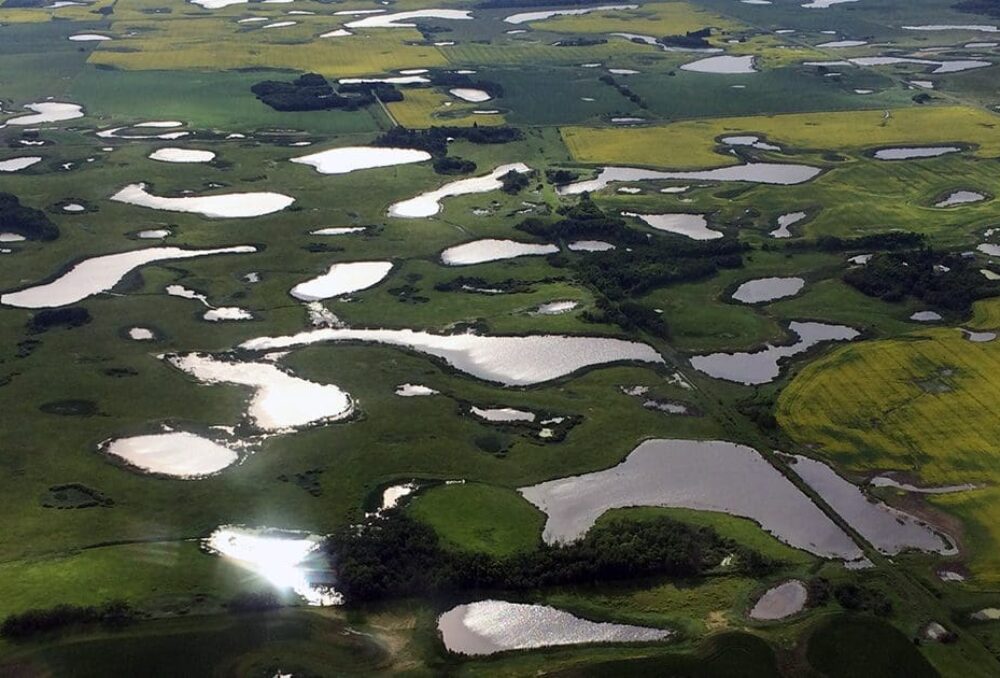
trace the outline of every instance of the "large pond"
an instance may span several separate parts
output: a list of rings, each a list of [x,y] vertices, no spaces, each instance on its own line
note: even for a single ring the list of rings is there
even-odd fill
[[[265,215],[280,211],[291,205],[295,199],[279,193],[267,192],[254,192],[173,198],[160,197],[147,192],[144,183],[129,184],[109,199],[118,202],[165,211],[201,214],[206,217],[227,218],[245,218]]]
[[[622,215],[637,218],[656,230],[674,233],[688,237],[695,240],[709,240],[724,237],[722,232],[709,228],[707,218],[702,214],[678,213],[654,214],[641,214],[623,211]]]
[[[861,549],[801,491],[756,451],[746,446],[724,441],[650,440],[640,444],[622,463],[610,469],[546,482],[518,490],[547,516],[543,537],[547,543],[568,542],[582,537],[607,510],[637,506],[663,506],[722,512],[755,520],[765,530],[787,544],[824,557],[852,560],[862,557]]]
[[[512,171],[523,173],[529,172],[530,168],[521,162],[499,166],[487,175],[458,180],[447,184],[433,191],[428,192],[407,200],[390,205],[389,216],[404,218],[416,218],[429,217],[438,213],[441,208],[440,201],[445,198],[471,194],[482,193],[498,190],[502,185],[500,178]]]
[[[738,56],[720,55],[700,59],[680,66],[681,70],[701,73],[724,74],[749,74],[758,72],[754,64],[755,59],[753,55]]]
[[[393,266],[391,262],[383,261],[370,261],[368,262],[356,262],[338,263],[331,265],[326,273],[297,285],[289,291],[292,297],[305,301],[318,301],[354,293],[371,287],[382,281],[391,271]]]
[[[205,549],[234,562],[266,580],[280,590],[289,590],[299,595],[310,605],[334,605],[343,603],[343,597],[327,584],[314,582],[315,578],[330,579],[329,568],[321,548],[323,541],[321,536],[297,531],[227,525],[222,525],[201,542]]]
[[[177,431],[167,432],[114,439],[103,445],[103,451],[142,471],[184,479],[196,479],[217,473],[239,460],[237,453],[228,447],[193,433]]]
[[[207,354],[190,353],[186,354],[165,356],[168,363],[206,384],[226,383],[250,387],[253,391],[246,414],[256,427],[268,431],[283,431],[318,423],[346,418],[353,412],[353,403],[349,395],[335,385],[315,383],[289,374],[272,363],[222,360]]]
[[[771,277],[747,281],[741,284],[732,295],[732,299],[748,304],[753,304],[771,301],[796,295],[802,290],[805,284],[804,279],[796,277]]]
[[[669,179],[699,181],[742,182],[778,185],[794,185],[804,183],[816,177],[822,170],[806,165],[775,163],[748,163],[748,164],[698,171],[660,171],[637,168],[611,166],[602,168],[596,178],[568,184],[557,189],[559,194],[568,195],[601,190],[613,182],[622,182]]]
[[[673,633],[667,630],[618,624],[593,622],[549,606],[514,603],[496,600],[485,600],[463,605],[459,605],[438,617],[438,628],[446,648],[451,652],[469,655],[487,655],[499,652],[553,646],[592,643],[650,642],[668,638]]]
[[[838,475],[832,468],[821,462],[796,454],[793,469],[825,502],[865,539],[881,552],[890,555],[909,549],[914,549],[951,555],[957,551],[949,540],[933,529],[907,513],[892,508],[880,502],[872,501],[855,485]]]
[[[441,262],[450,266],[469,265],[519,257],[529,255],[544,255],[556,253],[560,250],[557,245],[527,243],[504,239],[482,239],[451,247],[443,251],[441,255]]]
[[[253,253],[257,251],[256,247],[246,245],[223,248],[196,250],[173,247],[157,247],[89,258],[75,265],[51,282],[0,295],[0,304],[25,308],[51,308],[75,303],[93,295],[110,290],[128,273],[138,267],[159,261],[183,259],[212,255]]]
[[[546,10],[521,13],[508,16],[504,20],[505,23],[513,24],[517,25],[536,21],[540,21],[557,16],[567,16],[582,15],[599,11],[636,9],[639,5],[629,4],[614,4],[574,9],[564,9]]]
[[[484,90],[472,88],[452,88],[448,92],[457,98],[470,103],[481,103],[492,100],[492,96]]]
[[[344,174],[364,169],[394,166],[422,162],[431,159],[431,155],[425,151],[414,149],[357,146],[332,149],[290,159],[292,163],[310,165],[323,174]]]
[[[751,619],[763,621],[772,621],[786,618],[801,611],[804,607],[808,598],[808,591],[805,585],[799,580],[791,580],[773,587],[764,593],[757,601],[749,613]]]
[[[263,337],[244,342],[240,348],[257,351],[279,350],[318,343],[351,341],[392,345],[438,357],[456,369],[481,379],[498,382],[508,386],[536,384],[566,376],[583,368],[622,361],[632,361],[661,364],[664,360],[651,346],[642,343],[602,337],[548,335],[510,336],[484,336],[468,333],[464,334],[442,335],[413,330],[324,328],[281,337]]]
[[[691,357],[691,366],[712,377],[749,385],[768,383],[778,377],[782,360],[804,352],[816,344],[826,341],[849,341],[859,336],[859,332],[851,327],[813,322],[804,322],[792,321],[788,327],[799,338],[794,344],[777,346],[769,344],[764,349],[754,352],[726,353],[716,353]]]
[[[412,28],[417,26],[415,20],[422,19],[469,20],[473,18],[470,11],[449,9],[420,9],[422,10],[407,11],[389,14],[372,15],[344,24],[348,28],[358,29],[363,28]]]

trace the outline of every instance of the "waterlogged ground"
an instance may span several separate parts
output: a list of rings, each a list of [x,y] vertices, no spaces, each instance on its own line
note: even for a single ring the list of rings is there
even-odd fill
[[[971,2],[701,0],[573,5],[450,2],[447,6],[218,1],[81,2],[0,3],[0,492],[0,616],[63,604],[99,605],[121,597],[143,617],[116,636],[88,626],[18,643],[0,637],[0,673],[119,675],[150,665],[168,675],[329,675],[331,666],[362,673],[465,671],[518,675],[559,671],[716,675],[877,675],[881,662],[909,675],[993,676],[999,655],[996,586],[1000,579],[996,445],[1000,262],[996,19]],[[364,521],[390,521],[402,514],[426,524],[449,551],[531,559],[538,549],[575,543],[611,520],[673,520],[727,540],[707,571],[507,591],[360,602],[323,548],[328,535]]]

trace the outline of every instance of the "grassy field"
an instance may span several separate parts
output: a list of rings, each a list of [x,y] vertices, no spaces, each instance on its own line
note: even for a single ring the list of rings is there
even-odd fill
[[[610,33],[621,32],[655,36],[678,35],[710,27],[722,32],[723,36],[742,27],[740,23],[705,10],[691,2],[652,2],[633,9],[594,12],[576,16],[560,16],[531,24],[536,29],[555,32],[578,33]]]
[[[1000,154],[1000,143],[994,129],[1000,120],[992,114],[972,108],[945,106],[890,110],[888,119],[882,110],[705,119],[641,128],[597,128],[569,127],[562,130],[563,139],[576,160],[584,163],[619,164],[679,168],[701,168],[735,164],[737,159],[719,154],[715,147],[716,137],[739,134],[759,134],[788,149],[837,150],[856,151],[900,144],[928,145],[956,142],[974,146],[979,157],[995,157]]]
[[[480,105],[468,104],[444,92],[429,88],[423,89],[407,88],[404,92],[404,101],[386,104],[390,114],[399,125],[413,129],[450,125],[461,126],[486,126],[501,125],[505,122],[503,114],[474,114],[473,110],[496,110],[497,101],[490,101]]]
[[[533,549],[539,545],[545,516],[513,490],[478,484],[440,485],[417,497],[408,510],[415,517],[433,527],[445,544],[451,548],[504,556]]]

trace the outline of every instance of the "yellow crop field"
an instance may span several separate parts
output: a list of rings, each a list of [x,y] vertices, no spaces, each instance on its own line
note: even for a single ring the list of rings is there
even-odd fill
[[[535,23],[536,28],[548,31],[578,33],[601,33],[624,32],[653,36],[678,35],[708,27],[726,31],[742,27],[738,23],[685,2],[662,2],[643,5],[633,10],[610,10],[575,16],[562,16]]]
[[[6,24],[25,23],[39,23],[54,20],[91,21],[100,21],[104,17],[99,13],[100,9],[113,5],[115,0],[97,0],[96,2],[84,5],[71,5],[55,8],[48,7],[28,8],[2,8],[2,22]]]
[[[928,484],[995,482],[1000,475],[1000,348],[1000,342],[971,343],[957,327],[926,330],[896,339],[865,342],[841,348],[808,366],[780,395],[776,414],[783,429],[800,444],[816,445],[820,452],[850,470],[861,472],[894,469],[911,472]],[[1000,300],[979,303],[981,317],[997,317]]]
[[[897,109],[886,113],[880,110],[832,112],[702,119],[641,128],[613,128],[567,127],[561,129],[563,139],[575,159],[581,162],[600,164],[623,164],[683,168],[699,168],[733,164],[734,158],[714,153],[715,139],[722,135],[741,132],[762,134],[772,141],[791,147],[821,150],[833,149],[856,150],[896,144],[927,144],[959,142],[977,146],[975,154],[984,157],[1000,156],[1000,117],[984,110],[959,106]]]
[[[412,129],[427,128],[435,125],[442,126],[446,125],[469,126],[476,124],[483,126],[504,124],[503,115],[476,115],[471,112],[476,108],[463,104],[459,104],[454,98],[434,89],[404,89],[404,101],[387,103],[389,112],[399,125]],[[487,110],[491,104],[487,103],[481,106]],[[445,106],[449,102],[452,106]]]

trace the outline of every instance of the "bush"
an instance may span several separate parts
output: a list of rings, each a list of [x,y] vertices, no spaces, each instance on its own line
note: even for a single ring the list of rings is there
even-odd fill
[[[286,112],[293,111],[312,111],[337,109],[356,110],[374,103],[374,98],[369,91],[356,92],[349,96],[340,96],[322,75],[309,72],[290,82],[276,81],[264,81],[254,84],[251,89],[258,99],[275,110]]]
[[[33,609],[22,613],[9,615],[0,625],[0,636],[18,640],[80,624],[100,623],[108,627],[119,628],[136,620],[136,611],[126,602],[117,600],[107,602],[98,607],[88,606],[80,606],[65,604],[45,609]]]
[[[79,327],[90,323],[92,318],[89,312],[85,307],[70,307],[44,310],[35,314],[27,324],[27,331],[32,334],[42,333],[56,327],[71,328]]]
[[[456,158],[445,156],[435,158],[433,166],[436,173],[444,175],[454,175],[467,174],[475,171],[477,167],[474,162],[460,158]]]

